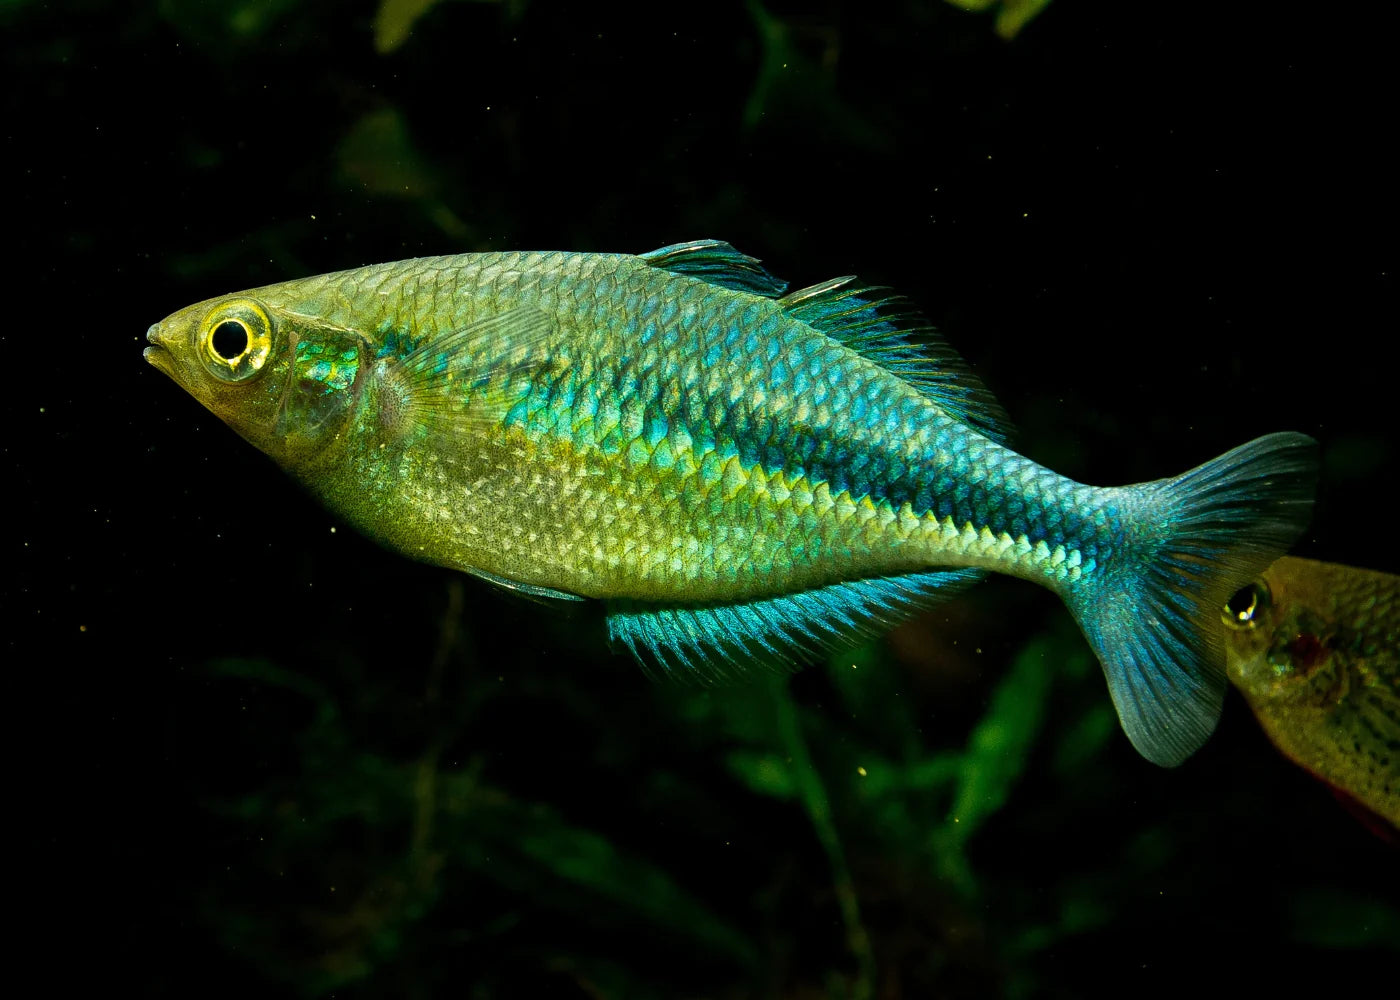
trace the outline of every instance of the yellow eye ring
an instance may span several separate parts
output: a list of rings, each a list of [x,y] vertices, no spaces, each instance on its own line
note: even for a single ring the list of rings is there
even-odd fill
[[[261,371],[270,353],[272,344],[272,325],[267,313],[260,304],[248,299],[237,299],[221,303],[206,316],[202,324],[201,353],[207,369],[222,381],[239,382],[253,377]]]
[[[1228,600],[1222,609],[1222,621],[1229,627],[1236,630],[1246,630],[1255,628],[1271,604],[1272,599],[1270,591],[1266,583],[1261,578],[1240,589]]]

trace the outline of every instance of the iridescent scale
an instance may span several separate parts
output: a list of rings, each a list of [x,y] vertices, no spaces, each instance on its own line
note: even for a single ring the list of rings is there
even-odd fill
[[[384,342],[406,354],[480,317],[526,306],[556,318],[557,332],[539,365],[518,365],[487,384],[464,385],[463,395],[513,395],[496,435],[483,435],[487,450],[502,448],[526,451],[501,476],[466,456],[437,456],[428,487],[409,490],[416,508],[397,513],[436,521],[449,550],[428,556],[459,566],[474,525],[503,503],[531,512],[504,525],[505,557],[496,564],[473,552],[468,565],[532,585],[545,585],[591,597],[631,597],[688,601],[763,597],[869,575],[908,574],[932,566],[974,566],[1072,584],[1112,552],[1121,535],[1113,491],[1098,491],[1064,479],[952,420],[938,401],[826,333],[788,316],[781,300],[743,293],[617,255],[501,254],[408,261],[401,269],[329,275],[315,305],[334,322],[352,322],[368,296],[388,307],[376,327]],[[499,367],[502,344],[480,344],[469,363],[484,371]],[[391,477],[402,484],[423,484],[418,464]],[[531,552],[530,566],[511,558],[512,541]]]

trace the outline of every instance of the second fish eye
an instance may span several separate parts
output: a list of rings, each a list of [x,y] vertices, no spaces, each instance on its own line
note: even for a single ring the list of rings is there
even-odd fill
[[[1270,603],[1270,593],[1266,584],[1261,580],[1257,580],[1237,591],[1226,603],[1222,613],[1222,619],[1227,625],[1237,629],[1247,629],[1255,627],[1259,617]]]

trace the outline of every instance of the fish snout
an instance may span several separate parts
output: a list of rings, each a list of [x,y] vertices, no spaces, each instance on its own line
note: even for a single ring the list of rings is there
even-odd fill
[[[174,370],[173,357],[165,339],[162,335],[164,327],[163,323],[154,323],[147,329],[146,338],[149,346],[144,349],[143,356],[146,361],[169,376],[174,377]]]

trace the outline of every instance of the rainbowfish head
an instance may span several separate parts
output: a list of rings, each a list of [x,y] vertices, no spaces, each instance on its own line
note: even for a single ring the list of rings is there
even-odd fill
[[[315,324],[246,293],[207,300],[182,309],[149,328],[144,358],[165,373],[249,442],[291,470],[321,452],[343,428],[355,390],[360,354],[359,340],[342,331],[318,329]]]

